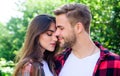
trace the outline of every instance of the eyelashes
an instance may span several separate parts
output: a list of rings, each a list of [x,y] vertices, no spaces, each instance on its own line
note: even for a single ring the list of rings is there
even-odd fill
[[[47,33],[48,36],[52,36],[52,33]]]

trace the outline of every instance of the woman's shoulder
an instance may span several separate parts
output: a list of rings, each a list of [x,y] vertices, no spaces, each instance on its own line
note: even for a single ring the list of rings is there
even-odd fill
[[[30,60],[24,64],[22,70],[22,71],[26,72],[26,71],[30,72],[33,67],[32,62],[34,61]]]

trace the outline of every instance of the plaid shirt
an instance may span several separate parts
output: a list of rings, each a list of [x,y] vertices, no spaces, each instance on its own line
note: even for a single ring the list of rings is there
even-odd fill
[[[33,61],[32,60],[30,61],[25,64],[24,65],[19,71],[17,76],[36,76],[35,74],[35,66],[33,66]],[[38,69],[36,69],[39,74],[37,76],[40,75],[41,76],[45,76],[45,74],[43,68],[42,69],[43,64],[40,63],[40,65],[37,65]],[[38,72],[42,71],[41,72],[41,73]],[[41,64],[42,66],[40,67]]]
[[[95,42],[96,46],[100,49],[100,57],[97,62],[94,69],[93,76],[120,76],[120,56],[113,53],[109,51],[105,48],[101,46],[98,42]],[[68,57],[71,52],[72,49],[68,48],[64,51],[64,52],[60,54],[55,57],[55,67],[56,65],[55,69],[57,74],[59,75],[60,72],[64,64]]]
[[[28,62],[23,66],[23,69],[22,67],[20,71],[19,69],[18,76],[32,76],[34,74],[32,74],[34,69],[32,63]]]

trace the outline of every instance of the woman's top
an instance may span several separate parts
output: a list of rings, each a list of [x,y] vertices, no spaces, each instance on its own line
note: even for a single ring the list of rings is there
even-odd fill
[[[43,65],[43,69],[45,73],[45,76],[53,76],[53,75],[49,69],[48,65],[46,61],[42,61]]]

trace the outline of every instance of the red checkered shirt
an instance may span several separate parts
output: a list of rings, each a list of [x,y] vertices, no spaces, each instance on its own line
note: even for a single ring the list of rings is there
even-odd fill
[[[120,76],[120,56],[116,54],[111,52],[102,46],[97,42],[95,42],[96,46],[100,49],[100,57],[97,62],[94,69],[93,76]],[[64,51],[64,52],[60,54],[55,57],[55,69],[57,74],[59,75],[60,72],[64,64],[68,57],[71,52],[72,49],[68,48]]]

